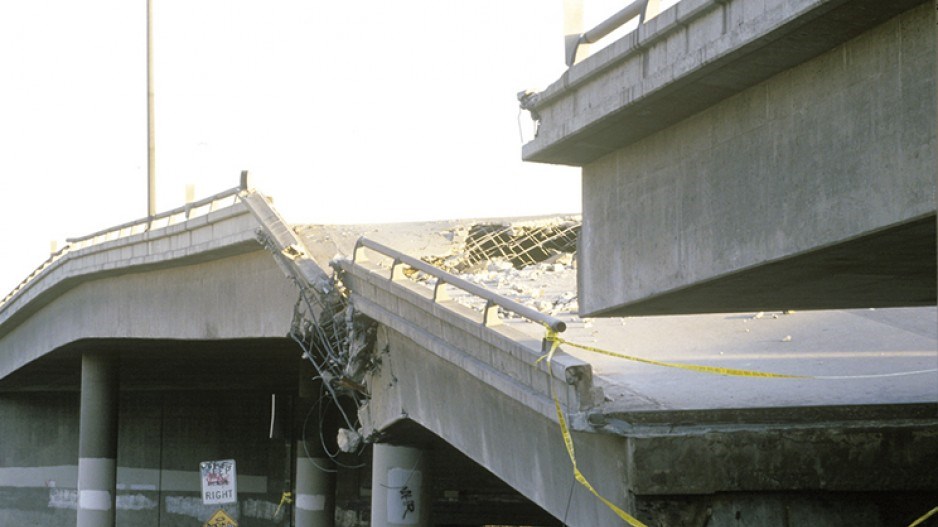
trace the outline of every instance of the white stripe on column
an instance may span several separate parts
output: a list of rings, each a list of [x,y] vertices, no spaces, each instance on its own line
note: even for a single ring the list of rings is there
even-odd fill
[[[80,510],[93,511],[110,511],[114,506],[114,498],[111,492],[115,487],[116,467],[116,460],[108,458],[79,458],[78,483],[78,506]]]
[[[110,492],[99,490],[81,490],[79,493],[79,508],[86,510],[95,510],[106,511],[111,509],[112,501]]]

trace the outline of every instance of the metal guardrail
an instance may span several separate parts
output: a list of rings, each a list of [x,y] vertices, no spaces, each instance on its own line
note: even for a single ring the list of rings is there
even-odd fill
[[[214,195],[156,215],[143,218],[98,231],[94,233],[75,238],[67,238],[66,243],[81,248],[98,243],[150,231],[155,228],[160,228],[191,219],[203,214],[192,215],[194,211],[206,214],[217,210],[221,202],[231,200],[232,204],[237,203],[242,187],[238,186],[224,191]]]
[[[590,44],[598,41],[637,16],[640,17],[639,24],[643,23],[650,15],[655,16],[649,9],[657,11],[658,0],[635,0],[624,8],[586,32],[576,35],[568,35],[565,39],[565,62],[568,67],[573,65],[576,61],[577,50],[581,44]]]
[[[0,308],[4,305],[37,276],[61,257],[68,252],[69,248],[70,247],[66,246],[52,254],[31,273],[16,286],[16,287],[0,300]]]
[[[366,248],[393,259],[390,280],[396,280],[404,277],[402,265],[406,265],[437,278],[433,293],[433,301],[437,302],[448,299],[443,288],[447,284],[453,286],[485,300],[486,304],[483,314],[483,325],[492,326],[498,323],[497,311],[499,307],[542,325],[558,333],[565,331],[567,325],[563,321],[530,308],[501,295],[469,282],[418,259],[400,252],[378,242],[362,237],[356,243],[352,257],[353,264],[368,261],[362,250]]]
[[[66,239],[67,245],[55,252],[23,280],[0,301],[0,308],[26,287],[31,282],[54,263],[71,251],[122,238],[151,231],[155,228],[161,228],[178,223],[218,210],[223,202],[230,200],[232,205],[240,201],[240,192],[249,188],[247,172],[241,172],[241,185],[224,191],[211,196],[153,216],[144,218],[101,230],[91,234],[79,237]]]

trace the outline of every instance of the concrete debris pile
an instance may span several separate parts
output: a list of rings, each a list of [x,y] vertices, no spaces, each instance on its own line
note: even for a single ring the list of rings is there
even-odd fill
[[[484,287],[544,313],[555,316],[576,315],[578,308],[576,289],[576,243],[581,225],[579,218],[566,217],[523,222],[474,224],[467,228],[460,227],[443,234],[454,241],[449,255],[424,257],[425,261],[470,282]],[[480,311],[484,308],[484,301],[452,287],[448,294],[456,301]],[[413,280],[435,286],[436,278],[412,269],[409,274]],[[515,318],[515,314],[502,312],[502,318]]]

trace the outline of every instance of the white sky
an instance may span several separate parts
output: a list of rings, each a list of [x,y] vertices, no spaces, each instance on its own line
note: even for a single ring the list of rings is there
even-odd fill
[[[154,22],[158,211],[183,205],[186,184],[194,184],[197,199],[237,185],[241,169],[249,169],[257,188],[271,196],[288,221],[296,223],[355,223],[579,212],[579,169],[521,163],[521,132],[530,141],[531,125],[525,112],[520,125],[516,92],[526,88],[544,88],[564,71],[561,0],[440,0],[315,2],[311,0],[154,0]],[[77,236],[146,216],[146,125],[145,0],[34,0],[0,3],[0,167],[4,204],[0,208],[0,297],[49,256],[50,241]],[[591,10],[587,3],[587,25],[611,8]],[[594,0],[618,7],[626,1]]]

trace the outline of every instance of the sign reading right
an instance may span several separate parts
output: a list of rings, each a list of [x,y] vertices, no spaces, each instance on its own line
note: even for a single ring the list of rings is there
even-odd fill
[[[237,502],[236,466],[234,458],[229,460],[205,461],[200,463],[200,468],[202,487],[202,500],[205,505],[232,503]]]

